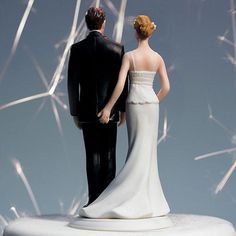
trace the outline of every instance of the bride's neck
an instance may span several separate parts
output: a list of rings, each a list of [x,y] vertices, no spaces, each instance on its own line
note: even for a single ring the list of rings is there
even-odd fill
[[[147,48],[148,47],[149,49],[149,41],[148,43],[149,40],[148,39],[142,40],[139,39],[138,42],[138,47],[141,48]]]

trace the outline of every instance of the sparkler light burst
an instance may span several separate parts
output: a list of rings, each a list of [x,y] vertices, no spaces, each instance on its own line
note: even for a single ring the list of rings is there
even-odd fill
[[[229,12],[231,17],[232,33],[232,39],[231,41],[228,37],[228,30],[222,35],[217,37],[220,42],[227,44],[232,47],[233,51],[233,53],[231,54],[227,53],[226,56],[227,61],[231,64],[236,68],[236,9],[234,0],[230,0],[230,8]],[[234,148],[230,148],[212,152],[195,157],[195,160],[199,160],[204,159],[211,157],[215,157],[219,155],[226,154],[231,154],[232,160],[232,164],[221,180],[218,184],[215,190],[215,194],[216,194],[223,190],[224,187],[236,169],[236,162],[235,157],[236,151],[236,147],[232,147]],[[209,119],[227,132],[232,137],[231,140],[232,144],[236,145],[236,138],[235,140],[236,135],[230,130],[221,122],[213,115],[212,110],[210,105],[208,105],[209,115]]]

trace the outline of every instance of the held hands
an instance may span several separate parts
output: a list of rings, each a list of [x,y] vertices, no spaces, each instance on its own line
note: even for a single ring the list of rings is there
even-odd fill
[[[107,124],[109,121],[111,110],[106,107],[105,107],[96,115],[99,117],[99,121],[103,124]]]
[[[109,120],[111,119],[109,119],[111,111],[111,110],[105,107],[96,115],[99,117],[99,121],[103,124],[105,124],[109,123]],[[120,117],[118,125],[119,126],[123,125],[125,122],[126,117],[125,116],[125,112],[120,112]]]

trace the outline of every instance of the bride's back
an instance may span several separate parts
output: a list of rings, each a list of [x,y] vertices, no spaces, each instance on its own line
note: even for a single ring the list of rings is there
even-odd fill
[[[129,52],[130,66],[130,71],[157,71],[160,63],[160,58],[161,58],[159,54],[150,48],[146,49],[148,48],[142,49],[144,48],[138,48],[134,50]]]

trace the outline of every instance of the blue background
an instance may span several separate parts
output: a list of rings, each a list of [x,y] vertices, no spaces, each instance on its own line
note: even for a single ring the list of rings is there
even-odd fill
[[[227,54],[231,54],[235,61],[234,47],[218,40],[218,36],[227,32],[227,39],[234,41],[229,0],[180,0],[150,1],[128,0],[125,16],[127,20],[124,27],[122,42],[127,52],[137,46],[130,19],[139,14],[148,14],[157,25],[157,29],[150,41],[152,48],[160,53],[165,60],[168,69],[171,86],[170,94],[161,105],[159,130],[161,137],[165,113],[167,114],[169,130],[167,139],[158,146],[158,157],[160,176],[165,194],[172,213],[185,213],[210,215],[226,219],[236,225],[235,203],[236,203],[235,172],[221,193],[214,194],[216,186],[235,160],[235,153],[221,155],[198,161],[193,159],[198,155],[231,148],[236,146],[236,73],[235,66],[227,60]],[[85,155],[81,131],[75,127],[68,111],[57,105],[63,131],[61,136],[53,113],[50,96],[0,110],[0,214],[8,220],[16,218],[10,209],[13,205],[20,214],[34,215],[35,211],[25,188],[15,170],[11,159],[18,159],[35,195],[42,214],[67,213],[73,200],[80,200],[86,188]],[[71,29],[76,0],[57,0],[43,1],[35,1],[20,40],[17,50],[0,82],[0,106],[20,98],[47,91],[44,86],[32,61],[32,56],[37,60],[49,84],[65,47],[65,41]],[[0,0],[0,73],[3,69],[10,52],[18,26],[28,1]],[[123,165],[127,149],[127,140],[126,127],[122,126],[118,133],[117,161],[118,169]],[[106,33],[110,38],[117,19],[111,12],[104,1],[100,1],[107,13]],[[56,90],[56,94],[62,93],[61,100],[68,105],[66,82],[67,61],[60,82]],[[82,0],[79,16],[79,23],[83,19],[85,12],[92,2]],[[209,118],[209,105],[217,122]],[[119,11],[120,1],[112,1]],[[157,77],[154,87],[158,90],[159,82]],[[61,41],[59,49],[54,46]],[[220,124],[228,128],[222,128]]]

